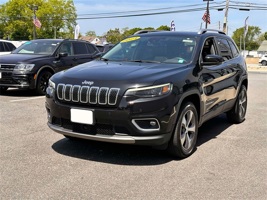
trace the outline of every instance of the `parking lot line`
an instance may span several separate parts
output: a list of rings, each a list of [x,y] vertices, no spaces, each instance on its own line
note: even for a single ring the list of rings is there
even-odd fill
[[[44,96],[41,96],[37,97],[33,97],[21,99],[10,100],[10,102],[16,102],[25,101],[37,99],[44,98]]]

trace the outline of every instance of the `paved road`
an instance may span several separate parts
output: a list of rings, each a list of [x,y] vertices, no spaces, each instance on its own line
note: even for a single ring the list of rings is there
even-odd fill
[[[6,96],[0,96],[1,108],[0,106],[0,198],[5,199],[122,199],[217,199],[247,199],[260,200],[267,199],[267,159],[266,152],[267,142],[266,138],[267,132],[267,72],[249,72],[249,88],[248,93],[249,101],[246,121],[239,125],[233,125],[227,122],[224,114],[204,124],[199,131],[199,139],[196,152],[189,158],[182,160],[175,160],[162,151],[156,150],[146,147],[128,146],[86,141],[71,142],[50,130],[46,125],[46,113],[44,105],[44,97],[37,97],[26,91],[10,90]]]

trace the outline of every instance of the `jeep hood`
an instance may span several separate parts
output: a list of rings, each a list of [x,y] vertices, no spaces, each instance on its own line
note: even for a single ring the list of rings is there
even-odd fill
[[[101,83],[105,82],[106,85],[108,83],[112,85],[112,82],[116,82],[116,84],[121,81],[121,84],[130,83],[137,83],[141,84],[143,83],[148,84],[148,83],[152,84],[156,81],[173,75],[179,71],[186,69],[186,65],[177,64],[155,63],[149,63],[127,62],[112,62],[96,61],[92,61],[87,63],[77,66],[65,71],[57,73],[53,78],[53,81],[64,83],[76,84],[80,84],[83,82],[88,82],[92,81],[98,85],[102,85]]]

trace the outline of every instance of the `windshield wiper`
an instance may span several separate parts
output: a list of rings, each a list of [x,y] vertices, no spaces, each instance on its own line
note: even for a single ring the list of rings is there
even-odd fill
[[[100,60],[107,61],[108,61],[110,60],[102,57],[101,56]]]
[[[129,62],[134,62],[147,63],[162,63],[159,61],[145,60],[132,60]]]

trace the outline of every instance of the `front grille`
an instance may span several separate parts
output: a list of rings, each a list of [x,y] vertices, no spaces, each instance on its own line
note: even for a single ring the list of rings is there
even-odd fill
[[[15,64],[0,64],[0,69],[2,69],[6,71],[13,71],[13,70],[15,66]]]
[[[110,105],[116,105],[118,97],[119,91],[121,89],[117,88],[100,87],[92,86],[93,87],[76,85],[64,84],[58,84],[57,89],[57,98],[62,101],[69,102],[79,103],[88,104]]]

